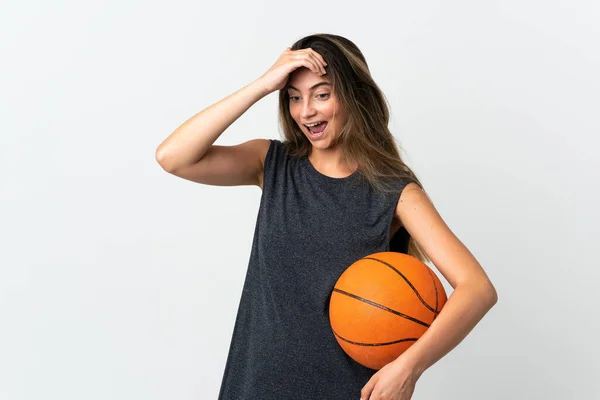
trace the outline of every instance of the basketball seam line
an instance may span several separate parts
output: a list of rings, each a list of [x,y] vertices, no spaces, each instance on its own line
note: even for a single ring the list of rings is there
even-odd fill
[[[403,274],[390,264],[384,261],[375,258],[369,257],[365,257],[362,259],[367,259],[377,261],[387,266],[397,273],[397,274],[401,276],[414,292],[423,305],[437,316],[440,312],[428,305],[425,301],[421,296],[417,290],[407,278]],[[434,282],[434,286],[436,289],[437,294],[437,287]]]
[[[438,308],[439,304],[438,291],[437,285],[432,271],[428,268],[427,269],[427,270],[431,277],[435,292],[435,299],[436,297],[435,304],[436,304],[435,309],[436,311],[434,317],[434,321],[435,319],[439,313]]]
[[[337,288],[334,288],[333,291],[353,298],[379,308],[385,311],[392,313],[401,317],[412,321],[416,323],[424,326],[428,328],[430,325],[422,321],[408,315],[392,309],[372,301],[353,294]]]
[[[333,332],[337,337],[346,342],[352,344],[360,346],[384,346],[391,345],[403,342],[411,341],[415,341],[419,338],[408,338],[396,340],[396,341],[380,343],[369,343],[355,342],[340,336],[334,329]]]

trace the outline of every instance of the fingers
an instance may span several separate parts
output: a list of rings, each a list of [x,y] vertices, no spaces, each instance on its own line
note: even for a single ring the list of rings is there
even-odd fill
[[[311,70],[316,73],[322,75],[326,74],[326,70],[325,67],[327,64],[321,55],[315,51],[311,47],[306,49],[300,49],[295,51],[297,59],[301,60],[303,65]],[[287,47],[286,51],[295,52]]]
[[[307,48],[309,49],[304,49],[308,51],[308,53],[315,62],[319,69],[322,75],[326,74],[325,66],[327,65],[327,64],[323,58],[319,53],[315,51],[311,48]]]
[[[321,54],[315,51],[311,48],[312,53],[320,60],[322,65],[324,66],[328,65],[327,64]]]
[[[315,73],[322,75],[324,71],[323,67],[319,63],[316,57],[312,54],[306,49],[298,50],[297,57],[302,61],[304,66],[310,69]]]
[[[313,51],[311,54],[311,56],[315,61],[319,68],[319,71],[321,74],[322,75],[326,74],[325,65],[324,61],[322,61],[322,59],[317,53]]]

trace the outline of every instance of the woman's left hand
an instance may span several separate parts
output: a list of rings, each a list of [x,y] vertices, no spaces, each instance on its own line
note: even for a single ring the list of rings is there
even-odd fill
[[[401,355],[399,358],[386,365],[374,374],[361,391],[361,400],[407,400],[411,399],[419,375],[411,365],[403,360]]]

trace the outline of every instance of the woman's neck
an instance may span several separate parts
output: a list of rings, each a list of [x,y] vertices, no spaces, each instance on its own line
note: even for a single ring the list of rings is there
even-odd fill
[[[353,173],[358,169],[358,165],[355,164],[350,167],[346,161],[341,150],[332,150],[328,149],[324,150],[314,149],[314,147],[308,157],[314,168],[327,175],[334,176],[346,176]]]

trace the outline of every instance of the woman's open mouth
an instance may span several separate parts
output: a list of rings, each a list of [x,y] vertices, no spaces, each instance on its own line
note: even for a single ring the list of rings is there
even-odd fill
[[[306,125],[304,125],[309,133],[309,137],[313,139],[317,139],[321,137],[325,134],[326,129],[328,125],[328,121],[322,121],[316,124]]]

